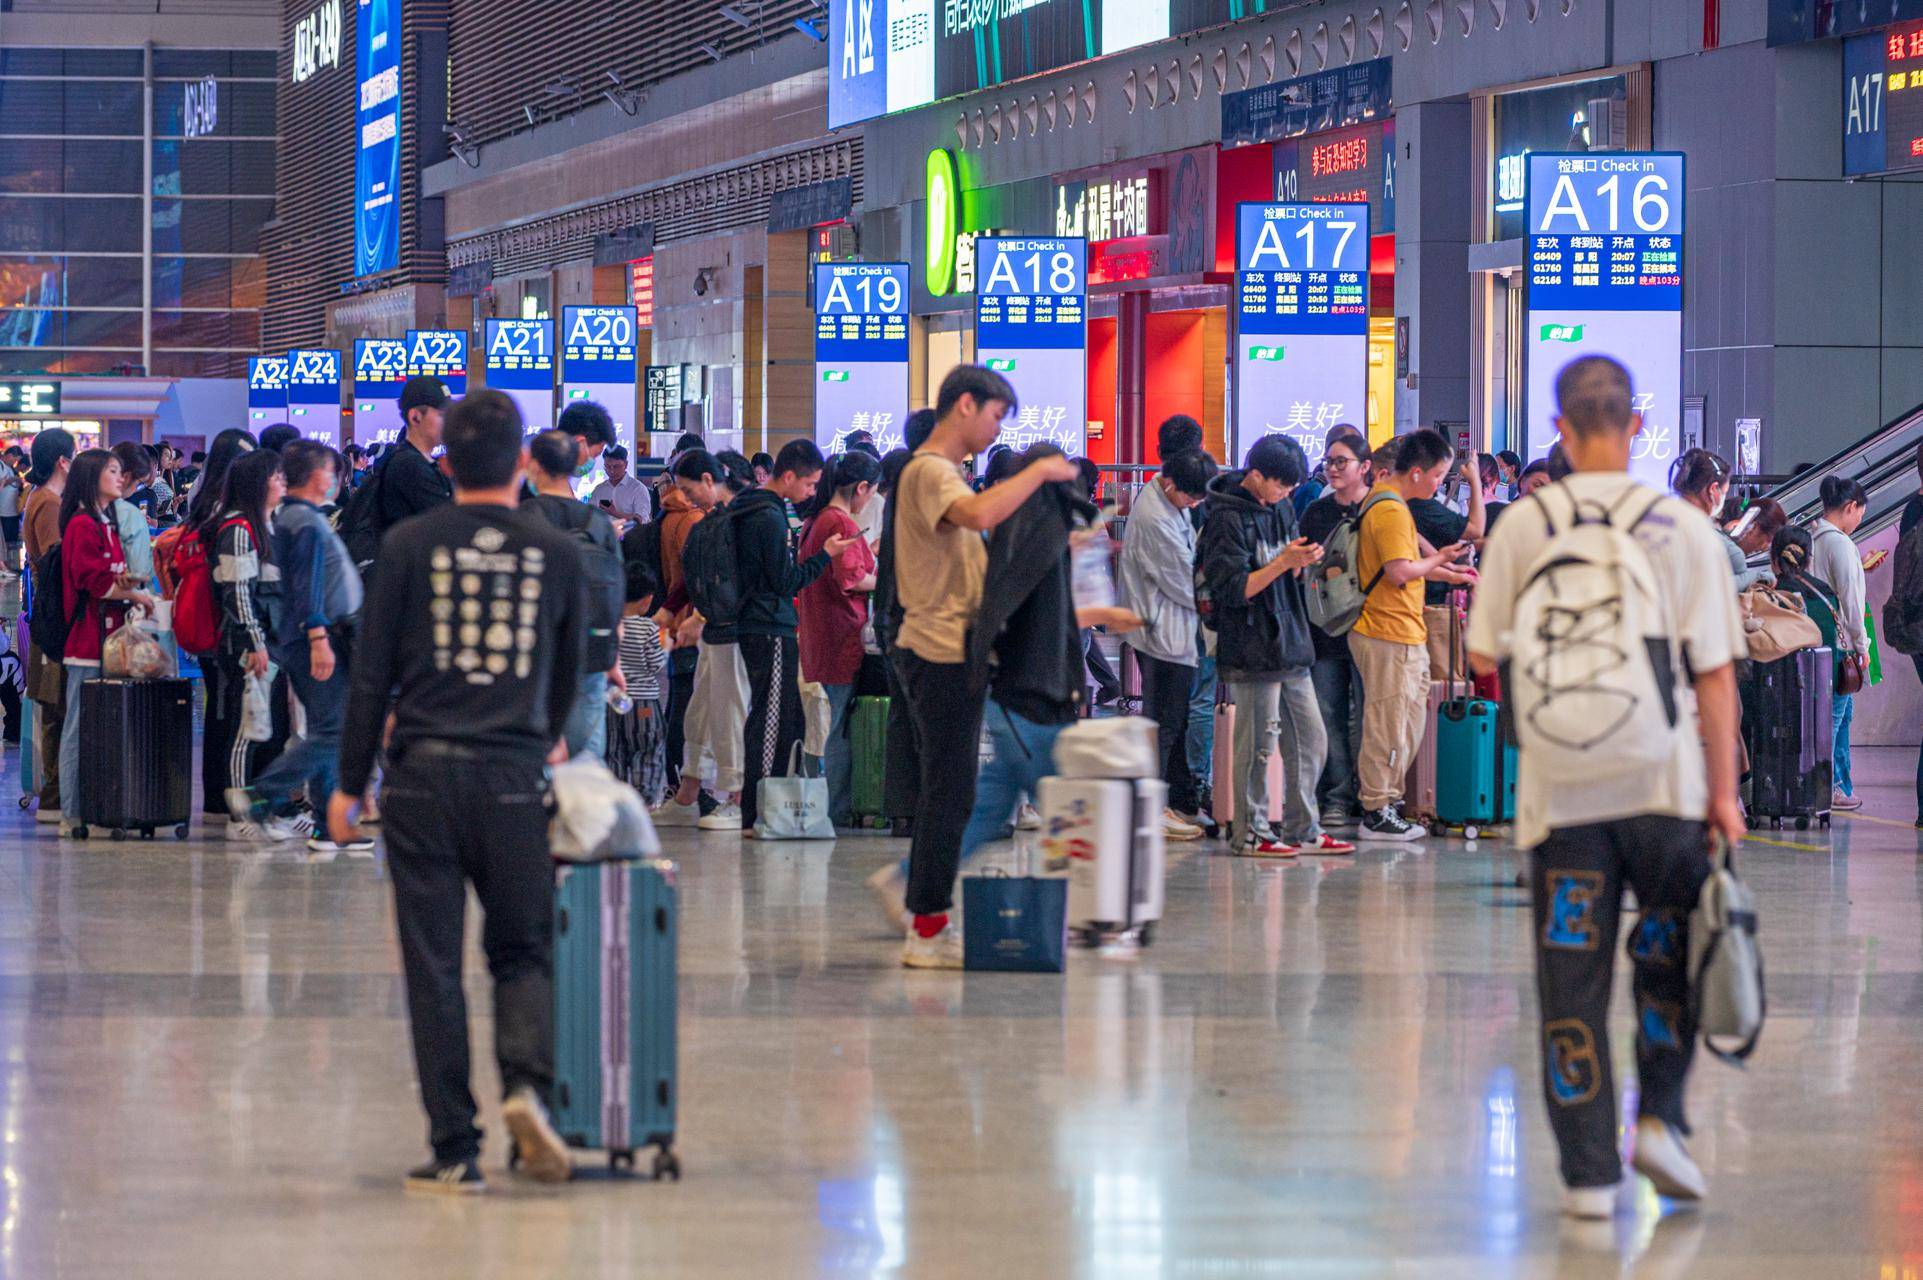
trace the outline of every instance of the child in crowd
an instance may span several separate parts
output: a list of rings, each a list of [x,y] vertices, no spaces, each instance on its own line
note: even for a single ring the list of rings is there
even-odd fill
[[[625,714],[608,709],[608,764],[612,772],[635,788],[651,806],[661,804],[666,792],[666,653],[672,646],[672,637],[664,634],[651,615],[658,585],[649,567],[632,560],[626,564],[626,602],[620,633],[619,660],[632,706]]]

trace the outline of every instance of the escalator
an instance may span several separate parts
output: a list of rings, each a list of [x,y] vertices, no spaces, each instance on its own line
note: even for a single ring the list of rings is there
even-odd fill
[[[1822,514],[1820,490],[1823,477],[1834,474],[1858,480],[1869,494],[1869,506],[1855,539],[1860,543],[1897,522],[1906,501],[1918,492],[1917,448],[1923,440],[1923,405],[1919,405],[1848,448],[1761,494],[1781,504],[1792,524],[1808,526]]]

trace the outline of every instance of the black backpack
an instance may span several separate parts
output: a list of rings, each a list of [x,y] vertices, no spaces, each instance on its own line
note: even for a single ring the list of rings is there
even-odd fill
[[[1882,637],[1894,650],[1907,655],[1923,654],[1923,523],[1918,523],[1900,538],[1894,558],[1892,591],[1884,607]]]
[[[718,507],[711,510],[693,527],[683,548],[682,568],[689,597],[708,625],[731,626],[739,621],[742,602],[734,523],[731,507]]]
[[[387,453],[382,457],[364,481],[355,489],[336,520],[336,530],[356,567],[364,571],[376,559],[385,529],[382,518],[382,482],[393,453]]]
[[[661,513],[652,520],[634,525],[623,537],[621,544],[623,559],[625,563],[639,563],[645,566],[657,585],[657,597],[665,594],[665,579],[662,555],[662,522],[666,513]]]
[[[33,607],[29,616],[29,636],[35,649],[50,661],[59,662],[64,658],[65,645],[72,628],[85,610],[84,593],[72,614],[67,614],[60,605],[64,598],[61,546],[57,543],[44,553],[33,569]]]
[[[582,572],[588,595],[588,636],[584,647],[583,670],[587,673],[609,670],[619,658],[617,630],[624,612],[626,591],[625,570],[621,557],[593,537],[594,520],[607,518],[583,502],[559,500],[552,503],[543,500],[539,505],[551,513],[568,512],[556,524],[576,540],[580,551]]]

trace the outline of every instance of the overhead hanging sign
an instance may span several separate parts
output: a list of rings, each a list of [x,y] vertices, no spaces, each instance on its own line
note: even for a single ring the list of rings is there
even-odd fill
[[[306,437],[337,445],[339,441],[341,381],[340,354],[336,349],[295,349],[288,353],[287,401],[289,420]]]
[[[399,399],[407,374],[407,342],[395,339],[357,339],[354,345],[354,433],[357,440],[384,443],[398,438],[404,424],[399,409]]]
[[[363,276],[393,269],[398,264],[400,159],[400,68],[402,45],[402,0],[359,0],[355,42],[358,84],[355,209],[356,275]]]
[[[857,429],[871,431],[881,452],[902,446],[908,402],[909,339],[908,334],[909,265],[905,263],[825,262],[814,265],[815,333],[815,438],[825,453],[840,452],[846,436]]]
[[[1072,457],[1083,456],[1086,437],[1086,240],[1079,237],[983,237],[976,241],[976,342],[979,362],[1007,378],[1017,392],[1019,407],[1004,423],[999,441],[1017,449],[1044,439],[1056,444]]]
[[[1243,460],[1250,446],[1265,435],[1283,434],[1300,444],[1312,465],[1319,460],[1328,428],[1345,423],[1367,432],[1370,207],[1366,203],[1244,202],[1237,207],[1237,255],[1234,461]]]
[[[287,407],[287,390],[289,363],[286,356],[262,356],[248,358],[248,403],[250,424],[270,424],[284,419]]]
[[[1606,354],[1629,370],[1643,426],[1632,448],[1630,472],[1656,489],[1666,489],[1668,469],[1677,456],[1681,416],[1685,161],[1681,153],[1538,153],[1528,156],[1526,223],[1528,235],[1528,318],[1526,328],[1526,436],[1529,456],[1544,456],[1557,438],[1554,382],[1561,370],[1578,357]]]
[[[450,396],[459,397],[467,394],[468,336],[466,330],[407,330],[406,335],[406,377],[433,376],[440,380]]]
[[[638,326],[633,305],[574,305],[564,306],[560,339],[564,383],[562,394],[563,405],[587,399],[602,405],[614,420],[618,441],[632,450],[636,443],[634,434],[638,408],[637,381]]]
[[[551,428],[554,420],[553,398],[555,382],[553,326],[550,320],[489,318],[484,325],[484,357],[487,388],[507,394],[521,409],[525,430],[531,434]]]

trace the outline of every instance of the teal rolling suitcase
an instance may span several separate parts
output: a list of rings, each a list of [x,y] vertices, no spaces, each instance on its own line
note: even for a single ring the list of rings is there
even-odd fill
[[[1435,813],[1444,825],[1471,828],[1512,821],[1515,809],[1516,748],[1507,742],[1497,702],[1473,698],[1447,699],[1439,709],[1435,727],[1437,782]]]
[[[656,1146],[652,1176],[680,1178],[680,1163],[673,1151],[678,1100],[675,866],[669,861],[649,860],[561,866],[558,872],[554,958],[556,1027],[553,1117],[557,1130],[571,1146],[607,1151],[611,1169],[633,1169],[637,1152]]]

